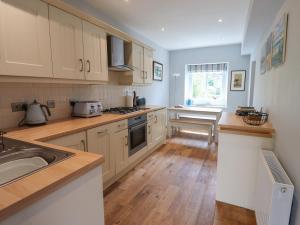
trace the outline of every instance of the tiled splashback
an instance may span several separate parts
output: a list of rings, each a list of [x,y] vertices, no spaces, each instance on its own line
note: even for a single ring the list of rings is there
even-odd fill
[[[41,103],[46,104],[47,100],[55,100],[56,108],[51,109],[52,117],[51,115],[50,120],[64,119],[70,117],[71,111],[71,107],[69,103],[70,100],[98,100],[102,101],[104,108],[120,106],[125,106],[125,98],[126,92],[136,90],[139,95],[143,95],[143,91],[142,87],[123,86],[113,85],[80,85],[58,84],[16,84],[0,83],[0,129],[16,127],[18,123],[24,116],[24,112],[11,112],[11,102],[31,102],[35,99]]]

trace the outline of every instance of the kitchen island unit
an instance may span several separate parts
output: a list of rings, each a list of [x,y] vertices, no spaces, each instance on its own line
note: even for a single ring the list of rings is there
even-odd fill
[[[269,122],[261,126],[252,126],[245,123],[242,118],[232,113],[223,112],[218,126],[219,134],[218,159],[217,168],[217,187],[216,200],[249,209],[254,210],[254,200],[258,159],[259,155],[259,151],[262,149],[272,150],[273,146],[272,140],[274,130]]]

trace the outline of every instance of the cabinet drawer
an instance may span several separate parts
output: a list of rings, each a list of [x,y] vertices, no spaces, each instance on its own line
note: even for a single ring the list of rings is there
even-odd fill
[[[128,127],[128,120],[121,120],[123,121],[119,121],[111,124],[110,127],[113,132],[115,132],[119,130],[127,129]]]

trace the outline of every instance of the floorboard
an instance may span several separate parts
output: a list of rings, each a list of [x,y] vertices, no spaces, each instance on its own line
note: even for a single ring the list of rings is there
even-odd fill
[[[105,224],[110,225],[213,225],[256,225],[253,213],[251,211],[221,203],[215,201],[216,181],[217,146],[213,144],[209,147],[204,139],[190,135],[177,137],[168,140],[167,144],[156,151],[127,174],[106,191],[104,199],[105,209]]]

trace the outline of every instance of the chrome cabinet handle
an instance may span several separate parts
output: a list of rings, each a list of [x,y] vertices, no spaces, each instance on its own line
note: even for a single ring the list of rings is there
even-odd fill
[[[79,59],[80,63],[81,63],[80,72],[84,72],[83,71],[84,67],[83,69],[84,66],[83,59]]]
[[[83,148],[85,149],[83,149],[85,153],[86,151],[86,144],[85,140],[81,140],[81,144],[83,144]]]
[[[124,127],[126,125],[124,124],[120,124],[119,123],[118,128]]]
[[[125,136],[125,142],[126,140],[125,145],[126,146],[128,146],[128,136]]]
[[[105,131],[101,131],[97,132],[98,134],[99,135],[107,133],[107,129],[103,130]]]
[[[90,60],[87,60],[86,63],[88,64],[88,68],[87,72],[91,72],[91,65]]]

